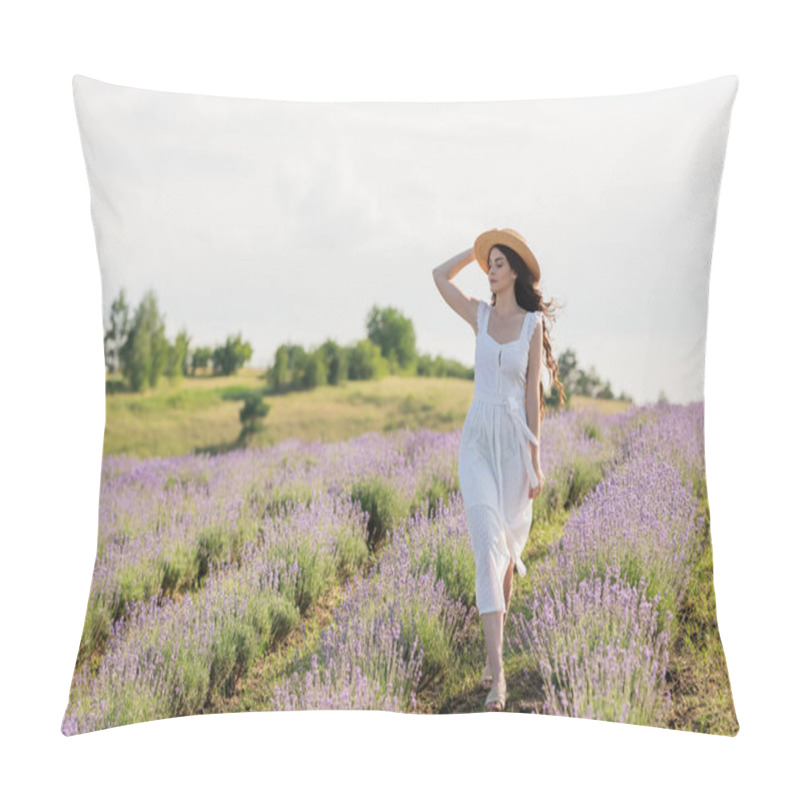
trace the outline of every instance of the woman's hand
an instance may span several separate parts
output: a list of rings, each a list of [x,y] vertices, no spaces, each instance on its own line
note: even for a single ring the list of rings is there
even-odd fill
[[[544,481],[544,477],[537,463],[535,469],[535,473],[538,483],[536,487],[529,487],[529,499],[536,499],[541,493]]]

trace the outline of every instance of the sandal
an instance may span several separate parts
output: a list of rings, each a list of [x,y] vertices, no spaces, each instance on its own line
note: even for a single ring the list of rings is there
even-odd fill
[[[504,678],[491,688],[485,703],[485,708],[490,711],[504,711],[506,702],[506,683]]]

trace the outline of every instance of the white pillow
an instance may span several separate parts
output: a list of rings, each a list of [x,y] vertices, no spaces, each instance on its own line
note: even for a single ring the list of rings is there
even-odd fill
[[[355,609],[366,597],[406,638],[393,694],[356,647],[373,616],[353,626],[346,675],[317,660],[298,663],[298,682],[313,672],[314,689],[302,702],[411,711],[438,709],[448,658],[470,658],[484,646],[475,610],[473,548],[455,474],[459,431],[472,382],[448,376],[423,384],[437,369],[468,378],[476,340],[443,305],[430,279],[431,268],[470,248],[480,232],[507,227],[523,234],[541,267],[540,289],[562,305],[547,338],[574,406],[592,408],[561,416],[555,398],[539,430],[545,489],[533,502],[534,525],[559,526],[576,506],[579,514],[564,530],[565,552],[587,552],[576,537],[637,530],[612,552],[625,563],[616,579],[638,592],[637,570],[648,575],[658,628],[627,645],[662,656],[680,643],[677,607],[690,589],[713,592],[710,570],[691,572],[692,561],[708,547],[702,420],[708,285],[721,178],[737,77],[726,76],[687,86],[624,96],[485,102],[293,102],[168,93],[118,86],[76,74],[73,85],[101,272],[108,369],[125,365],[124,376],[109,375],[97,565],[63,732],[68,735],[154,718],[232,709],[259,661],[277,688],[270,648],[319,624],[330,648],[340,634],[324,625],[328,607]],[[517,649],[516,673],[509,668],[509,708],[672,726],[665,675],[652,666],[654,702],[641,712],[634,698],[601,686],[602,699],[578,698],[578,673],[557,666],[594,616],[575,616],[542,639],[527,664],[526,626],[542,609],[526,608],[523,591],[512,606],[507,646]],[[579,589],[557,572],[558,551],[523,553],[536,586],[563,598]],[[374,597],[368,559],[405,548],[397,572],[417,582]],[[728,687],[727,706],[706,729],[700,697],[695,728],[728,735],[738,729]],[[466,295],[491,299],[485,273],[471,262],[457,278]],[[272,699],[284,708],[302,707],[297,684],[284,683]],[[389,382],[358,384],[342,353],[376,377],[394,371]],[[478,689],[447,708],[482,710],[484,697]],[[727,678],[723,660],[715,677],[717,703]],[[671,557],[683,535],[698,550]],[[271,410],[259,417],[264,374]],[[579,396],[605,386],[611,400]],[[474,448],[489,447],[490,437],[476,431]],[[701,622],[717,637],[713,610]],[[201,626],[214,641],[189,640]],[[661,545],[646,538],[655,529],[665,534]],[[648,483],[651,468],[664,485]]]

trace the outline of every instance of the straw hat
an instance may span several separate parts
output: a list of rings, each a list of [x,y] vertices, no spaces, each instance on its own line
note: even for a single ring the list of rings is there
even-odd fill
[[[532,274],[535,283],[540,280],[540,269],[536,258],[521,234],[509,228],[500,229],[494,228],[479,235],[475,241],[474,246],[475,257],[484,272],[488,274],[488,259],[491,248],[497,244],[502,244],[514,250],[523,260]]]

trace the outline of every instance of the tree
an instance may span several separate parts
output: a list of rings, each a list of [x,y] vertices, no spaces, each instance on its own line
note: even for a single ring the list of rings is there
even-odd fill
[[[121,367],[120,350],[128,337],[130,324],[129,317],[130,310],[125,297],[124,288],[111,305],[109,326],[104,335],[104,343],[106,367],[109,372],[119,371]]]
[[[330,385],[334,386],[338,385],[347,378],[347,350],[329,338],[323,344],[321,348],[326,364],[326,382]]]
[[[273,364],[267,371],[266,379],[268,389],[274,392],[280,392],[291,385],[290,355],[288,346],[284,344],[278,347],[275,353]]]
[[[213,356],[212,348],[208,347],[198,347],[193,351],[191,359],[191,365],[192,375],[196,374],[197,369],[203,369],[207,368]]]
[[[601,380],[593,365],[588,372],[581,370],[577,370],[577,377],[575,381],[575,393],[588,397],[595,397],[601,385]]]
[[[563,385],[566,396],[575,392],[575,380],[577,376],[577,360],[576,355],[573,350],[568,349],[559,354],[557,359],[558,369],[558,378]]]
[[[453,359],[446,359],[441,356],[433,357],[427,354],[420,354],[417,359],[417,375],[425,377],[455,377],[469,380],[474,378],[474,368],[468,367]]]
[[[176,336],[174,344],[169,346],[166,373],[171,378],[176,378],[188,374],[188,355],[190,338],[187,331],[183,328]]]
[[[309,356],[302,345],[289,344],[288,347],[288,355],[290,382],[289,386],[293,389],[300,389],[303,384],[303,377]]]
[[[240,434],[240,441],[248,442],[254,434],[264,429],[264,425],[261,421],[268,413],[270,409],[270,405],[265,403],[261,392],[251,392],[245,398],[244,405],[239,414],[242,427]]]
[[[310,389],[327,383],[328,366],[324,351],[320,347],[307,355],[300,379],[300,386],[305,389]]]
[[[596,395],[597,399],[614,399],[614,395],[609,381],[606,381]]]
[[[235,374],[252,356],[252,348],[250,344],[242,341],[241,332],[235,336],[228,336],[224,345],[215,349],[212,358],[214,374],[229,375]]]
[[[381,354],[380,347],[368,339],[358,341],[349,353],[348,379],[357,380],[364,380],[378,378],[388,373],[388,366]]]
[[[300,345],[286,343],[279,346],[275,353],[273,364],[267,371],[267,389],[275,392],[279,392],[306,387],[310,379],[313,383],[318,367],[308,364],[314,358]]]
[[[396,308],[388,307],[383,309],[373,306],[368,315],[367,322],[367,338],[379,347],[383,357],[391,362],[396,362],[400,371],[407,372],[413,369],[417,358],[415,333],[412,321],[405,317]]]
[[[148,291],[137,308],[131,330],[119,352],[122,372],[133,391],[140,391],[147,385],[155,387],[167,364],[169,345],[165,335],[165,324],[159,312],[156,297],[154,291]]]

